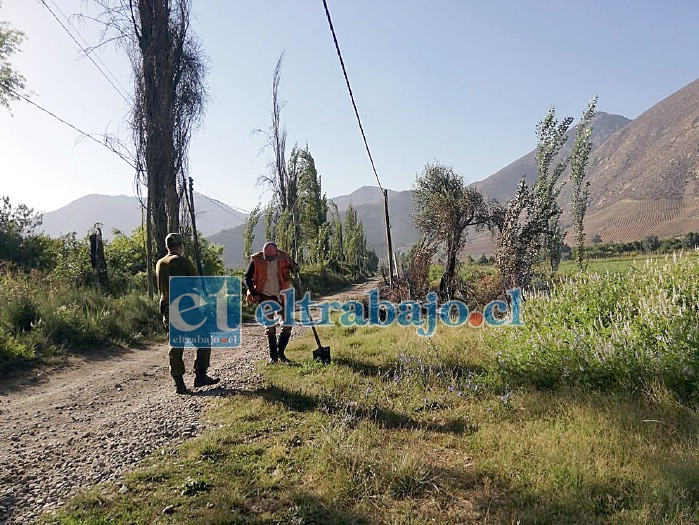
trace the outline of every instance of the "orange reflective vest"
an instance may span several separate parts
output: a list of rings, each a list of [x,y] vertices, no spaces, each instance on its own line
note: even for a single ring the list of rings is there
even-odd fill
[[[281,250],[277,250],[277,257],[278,276],[280,287],[280,291],[291,288],[291,260],[288,254]],[[256,290],[260,293],[263,288],[267,278],[267,261],[264,259],[262,250],[252,255],[251,259],[254,265],[253,282]],[[251,291],[248,290],[246,296],[247,302],[254,302]]]

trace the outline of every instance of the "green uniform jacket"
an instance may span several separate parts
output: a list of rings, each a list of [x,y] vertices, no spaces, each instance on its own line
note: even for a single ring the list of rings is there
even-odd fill
[[[156,274],[160,296],[160,305],[161,313],[166,314],[169,303],[169,278],[172,276],[199,276],[197,271],[188,258],[174,254],[169,254],[157,261],[156,268]]]

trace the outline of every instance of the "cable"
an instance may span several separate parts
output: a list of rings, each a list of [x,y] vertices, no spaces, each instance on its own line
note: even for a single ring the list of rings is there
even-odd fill
[[[383,192],[384,190],[379,178],[375,165],[361,121],[357,106],[353,94],[346,69],[341,53],[335,31],[332,22],[331,17],[326,0],[322,0],[325,10],[326,15],[332,35],[336,50],[341,66],[356,117],[365,146],[369,159],[379,187]]]
[[[199,182],[197,182],[198,186],[206,190],[220,198],[222,202],[226,204],[232,208],[243,213],[249,214],[251,210],[246,210],[241,208],[234,205],[228,201],[222,196],[210,188],[207,187]]]
[[[85,37],[80,32],[78,28],[73,23],[70,17],[63,12],[55,0],[49,0],[54,7],[72,29],[80,38],[86,47],[85,53],[89,50],[90,53],[99,46],[92,47]],[[121,82],[118,78],[109,68],[100,57],[98,54],[94,54],[95,58],[100,64],[109,74],[112,79],[116,82],[122,93],[128,93],[129,91]]]
[[[65,14],[55,0],[49,0],[50,2],[58,12],[66,21],[67,23],[80,38],[87,48],[93,50],[96,48],[91,48],[89,43],[85,37],[81,34],[79,30],[71,21],[70,17]],[[128,93],[128,89],[124,86],[113,72],[109,68],[97,54],[94,54],[95,58],[110,75],[112,79],[116,82],[123,93]]]
[[[197,192],[201,195],[219,208],[242,221],[243,223],[247,222],[247,219],[235,213],[229,209],[225,207],[218,201],[208,196],[201,193],[202,192]]]
[[[48,110],[16,91],[6,83],[0,81],[0,85],[12,94],[37,108],[77,132],[81,135],[86,137],[106,148],[117,155],[135,170],[138,170],[134,162],[123,154],[106,143],[99,140],[94,136],[85,132]]]
[[[407,225],[414,227],[414,224],[401,218],[396,216],[390,215],[390,218],[393,220],[397,220],[406,224]]]
[[[74,125],[70,123],[34,102],[25,96],[19,93],[0,80],[0,86],[8,90],[8,92],[30,104],[77,132],[81,135],[86,137],[106,148],[117,155],[136,171],[137,169],[136,165],[127,157],[117,150],[102,142],[92,135],[83,131]],[[241,216],[222,205],[216,200],[199,192],[202,196],[227,213],[228,213],[244,223],[247,219]]]
[[[95,66],[109,83],[111,85],[130,107],[132,107],[131,101],[121,91],[89,53],[80,43],[55,13],[48,5],[45,0],[39,0],[46,8],[80,49],[85,55]]]

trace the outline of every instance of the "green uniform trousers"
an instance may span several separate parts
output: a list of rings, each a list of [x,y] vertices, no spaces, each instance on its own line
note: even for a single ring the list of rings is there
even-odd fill
[[[169,347],[169,363],[170,373],[172,377],[179,377],[184,375],[185,371],[185,367],[183,357],[184,348]],[[194,369],[195,371],[208,369],[210,365],[211,348],[196,348],[196,357],[194,363]],[[167,315],[163,314],[163,324],[166,330],[169,330],[169,320]]]

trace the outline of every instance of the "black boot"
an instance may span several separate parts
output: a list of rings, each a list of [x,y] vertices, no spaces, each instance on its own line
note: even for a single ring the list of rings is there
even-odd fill
[[[220,378],[212,378],[207,375],[206,369],[198,369],[195,371],[196,375],[195,374],[194,388],[199,387],[213,385],[219,383]]]
[[[269,361],[270,364],[278,362],[278,355],[276,333],[267,333],[270,360]]]
[[[290,333],[282,332],[279,337],[279,340],[277,344],[277,348],[278,356],[279,360],[285,363],[290,363],[290,360],[285,356],[284,352],[290,338]]]
[[[188,394],[189,392],[184,381],[183,376],[178,376],[173,378],[175,382],[176,388],[176,393],[179,394]]]

